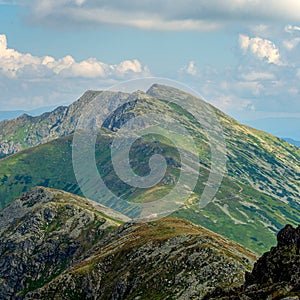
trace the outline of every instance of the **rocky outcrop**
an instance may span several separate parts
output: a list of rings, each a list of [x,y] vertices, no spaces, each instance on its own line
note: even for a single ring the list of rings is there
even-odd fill
[[[273,247],[270,251],[264,254],[255,264],[252,272],[246,274],[245,286],[257,285],[280,284],[284,282],[288,285],[293,285],[291,286],[296,287],[300,290],[300,252],[299,254],[300,246],[300,225],[295,230],[291,225],[287,225],[277,234],[277,247]]]
[[[1,212],[0,219],[0,299],[159,299],[202,299],[205,294],[217,286],[227,287],[240,285],[246,271],[251,268],[255,255],[241,246],[190,222],[173,218],[166,218],[146,223],[128,221],[122,225],[127,219],[122,215],[95,203],[71,194],[47,188],[37,188],[14,201]]]
[[[263,300],[276,299],[299,299],[300,297],[300,244],[300,225],[296,229],[290,225],[286,225],[277,235],[277,246],[272,248],[258,259],[251,273],[247,272],[245,278],[245,282],[241,287],[233,289],[225,290],[218,289],[213,293],[209,295],[208,299],[259,299]]]
[[[104,238],[108,231],[119,226],[126,218],[114,212],[110,216],[103,213],[110,213],[106,208],[102,211],[102,207],[91,202],[64,192],[43,188],[36,188],[13,202],[0,213],[0,299],[11,299],[22,298],[28,291],[38,288],[62,272],[76,261],[100,239]]]
[[[24,114],[19,117],[12,120],[7,120],[0,122],[0,158],[40,144],[48,142],[57,138],[66,136],[74,132],[84,107],[90,103],[103,92],[99,91],[86,91],[80,99],[68,106],[61,106],[50,112],[45,113],[40,116],[34,117]],[[106,92],[103,96],[103,101],[110,101],[118,103],[123,98],[128,96],[128,94],[122,93]],[[102,108],[100,107],[94,107],[95,111]]]
[[[295,229],[293,226],[288,224],[278,233],[277,237],[278,247],[282,247],[284,246],[300,248],[300,225]]]
[[[85,260],[71,269],[63,273],[54,280],[38,290],[28,295],[29,299],[68,299],[67,295],[74,295],[78,293],[82,299],[184,299],[202,299],[205,294],[216,286],[235,286],[242,280],[244,271],[251,265],[252,256],[249,252],[227,245],[225,240],[204,229],[182,220],[170,218],[148,223],[126,224],[117,231],[103,248],[99,249]]]
[[[144,93],[139,91],[130,94],[118,92],[104,91],[86,91],[81,98],[69,106],[61,106],[50,112],[45,113],[40,116],[34,117],[24,114],[19,117],[12,120],[7,120],[0,122],[0,158],[20,151],[31,147],[36,146],[67,135],[72,134],[75,130],[81,116],[85,112],[85,108],[89,108],[89,104],[93,104],[88,114],[92,113],[92,117],[85,120],[90,123],[84,125],[90,128],[97,128],[104,127],[112,131],[117,131],[120,127],[131,119],[135,117],[136,113],[134,110],[139,102],[139,109],[147,109],[152,113],[153,107],[149,108],[140,104],[145,100],[152,99]],[[104,122],[100,122],[99,115],[103,115],[101,111],[103,102],[107,103],[108,114]],[[117,105],[126,99],[126,103],[119,106]]]

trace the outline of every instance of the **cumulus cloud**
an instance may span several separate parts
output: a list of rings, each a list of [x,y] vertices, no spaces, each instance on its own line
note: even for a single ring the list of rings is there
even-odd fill
[[[286,33],[289,33],[291,38],[283,41],[283,45],[285,48],[286,49],[290,51],[296,48],[300,41],[300,36],[299,38],[300,32],[300,26],[291,25],[287,25],[284,29]]]
[[[284,40],[283,42],[283,46],[288,50],[294,50],[292,49],[296,48],[300,41],[300,38],[295,38],[288,40]]]
[[[206,66],[201,66],[201,76],[192,72],[187,72],[189,63],[180,68],[180,72],[181,78],[190,84],[193,88],[201,93],[206,100],[232,116],[244,117],[260,115],[266,113],[275,114],[283,112],[300,111],[299,92],[300,65],[294,60],[292,64],[289,60],[283,65],[281,55],[285,55],[284,48],[280,48],[282,52],[280,54],[277,47],[269,40],[258,37],[252,38],[243,34],[237,42],[244,53],[250,55],[236,55],[237,67],[231,66],[215,69],[212,73]],[[260,61],[265,59],[265,64]]]
[[[30,19],[40,23],[54,26],[58,23],[62,23],[71,25],[110,24],[135,27],[145,29],[170,30],[214,30],[229,23],[236,21],[248,21],[263,22],[269,20],[277,21],[296,22],[300,21],[300,2],[297,0],[277,0],[275,5],[273,0],[212,0],[208,1],[204,0],[175,0],[171,1],[167,0],[155,1],[145,0],[141,1],[131,0],[104,0],[100,1],[94,0],[22,0],[18,0],[20,4],[29,6],[30,15]]]
[[[272,63],[276,65],[283,65],[283,61],[282,63],[278,49],[272,41],[258,37],[251,38],[248,36],[244,35],[240,35],[239,38],[239,44],[241,48],[244,52],[245,54],[248,50],[249,51],[260,59],[262,60],[266,60],[268,63]]]
[[[194,61],[190,61],[187,65],[184,65],[184,66],[180,68],[179,72],[182,73],[183,73],[194,76],[198,74],[199,74],[199,72]]]
[[[134,74],[149,75],[149,70],[141,65],[141,63],[137,60],[125,60],[118,64],[111,65],[101,62],[94,58],[89,58],[80,62],[76,62],[72,56],[68,55],[57,60],[50,56],[39,57],[28,54],[21,53],[13,49],[8,48],[6,35],[0,35],[0,69],[8,78],[28,77],[37,78],[55,76],[55,75],[66,78],[78,77],[87,78],[122,78],[127,75]]]

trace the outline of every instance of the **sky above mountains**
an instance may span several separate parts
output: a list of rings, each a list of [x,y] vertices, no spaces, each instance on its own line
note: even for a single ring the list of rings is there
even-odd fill
[[[0,110],[34,109],[38,107],[65,104],[72,102],[88,89],[103,89],[123,80],[151,76],[164,77],[180,81],[194,88],[207,101],[240,120],[271,119],[275,122],[289,118],[296,120],[300,115],[299,87],[300,71],[300,1],[223,0],[153,1],[143,0],[139,1],[53,0],[0,1]],[[294,133],[293,138],[299,138]]]

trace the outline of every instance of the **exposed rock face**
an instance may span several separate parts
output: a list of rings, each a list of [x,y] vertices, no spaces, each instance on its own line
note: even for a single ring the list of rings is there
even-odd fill
[[[66,136],[74,132],[82,112],[82,109],[103,92],[100,91],[86,91],[80,99],[68,106],[61,106],[55,109],[54,111],[45,113],[40,116],[34,117],[24,114],[17,118],[12,120],[7,120],[0,122],[0,157],[16,153],[24,149],[48,142],[57,138]],[[117,102],[128,95],[124,93],[104,92],[103,101],[108,101]],[[101,109],[101,107],[97,107],[96,109]]]
[[[296,229],[292,227],[294,226],[288,225],[287,225],[278,233],[277,237],[278,247],[287,246],[291,246],[299,248],[300,246],[300,227],[299,225]]]
[[[278,299],[300,299],[300,233],[300,225],[295,230],[291,225],[287,225],[277,234],[277,246],[270,249],[270,251],[265,253],[255,264],[251,273],[246,273],[245,282],[241,287],[233,289],[225,290],[216,289],[215,293],[211,294],[209,299]]]
[[[246,274],[246,279],[245,286],[250,286],[254,284],[264,285],[273,284],[282,284],[284,282],[288,285],[296,286],[300,290],[300,257],[299,253],[300,243],[300,225],[295,230],[291,225],[287,225],[277,234],[277,247],[272,248],[269,252],[265,253],[255,264],[252,272]]]
[[[115,216],[125,220],[122,215],[112,213],[113,217],[106,216],[99,205],[95,205],[91,202],[70,194],[43,188],[36,188],[32,192],[26,193],[21,197],[13,202],[0,213],[0,299],[9,299],[13,297],[20,297],[28,291],[43,285],[71,265],[100,239],[104,237],[109,228],[116,228],[122,221],[114,220]]]
[[[54,280],[40,289],[30,294],[28,298],[41,299],[47,298],[66,299],[68,294],[78,294],[84,299],[90,298],[95,299],[166,299],[170,297],[174,299],[200,299],[215,286],[233,286],[238,284],[242,279],[245,268],[250,262],[249,258],[232,247],[227,254],[222,240],[218,241],[203,229],[199,230],[190,223],[175,219],[166,219],[146,224],[136,224],[123,226],[102,249],[98,250],[85,260],[59,276]]]
[[[36,188],[10,204],[0,215],[0,299],[159,299],[202,299],[206,293],[217,286],[228,287],[239,285],[243,279],[245,271],[250,269],[255,258],[254,254],[237,244],[187,221],[173,218],[167,218],[147,223],[128,222],[120,226],[126,217],[99,205],[71,194],[51,189]]]

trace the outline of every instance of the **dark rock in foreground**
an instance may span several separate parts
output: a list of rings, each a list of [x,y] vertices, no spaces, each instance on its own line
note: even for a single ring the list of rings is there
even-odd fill
[[[255,264],[252,273],[247,272],[245,278],[245,282],[241,287],[232,289],[216,289],[213,293],[209,295],[207,299],[257,299],[261,300],[284,299],[300,299],[300,225],[296,229],[290,225],[286,225],[277,235],[277,247],[272,247],[270,251],[265,253]]]

